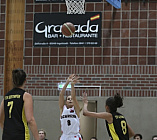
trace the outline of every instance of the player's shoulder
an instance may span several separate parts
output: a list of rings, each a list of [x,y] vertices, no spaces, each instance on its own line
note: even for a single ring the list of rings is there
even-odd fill
[[[31,94],[25,91],[24,94],[24,95],[29,96],[33,96]]]
[[[23,97],[24,99],[28,99],[29,97],[29,99],[33,97],[32,96],[30,93],[26,92],[25,92]]]

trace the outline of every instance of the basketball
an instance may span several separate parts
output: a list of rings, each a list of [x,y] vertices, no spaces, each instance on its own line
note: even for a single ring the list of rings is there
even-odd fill
[[[63,24],[61,30],[63,35],[68,36],[72,36],[75,32],[75,28],[74,24],[70,22],[67,22]]]

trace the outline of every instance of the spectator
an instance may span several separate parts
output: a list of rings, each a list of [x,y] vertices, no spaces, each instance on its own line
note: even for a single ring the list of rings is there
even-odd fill
[[[135,134],[133,138],[135,139],[133,140],[142,140],[142,135],[140,134]]]
[[[39,140],[49,140],[47,139],[46,138],[46,131],[42,129],[39,129],[38,132],[39,136]]]
[[[157,140],[157,135],[154,135],[152,138],[152,140]]]

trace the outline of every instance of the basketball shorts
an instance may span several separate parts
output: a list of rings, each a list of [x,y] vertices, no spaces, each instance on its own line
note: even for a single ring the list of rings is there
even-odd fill
[[[81,135],[80,134],[72,135],[68,135],[62,134],[61,138],[59,139],[62,140],[82,140]]]

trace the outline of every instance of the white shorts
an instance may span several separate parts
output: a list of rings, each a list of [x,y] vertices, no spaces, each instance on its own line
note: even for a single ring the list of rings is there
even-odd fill
[[[59,139],[62,140],[82,140],[81,135],[80,134],[72,135],[68,135],[62,134],[61,138]]]

